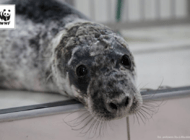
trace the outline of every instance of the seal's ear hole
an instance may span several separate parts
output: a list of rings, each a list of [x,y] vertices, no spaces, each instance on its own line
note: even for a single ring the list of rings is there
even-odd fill
[[[86,66],[83,65],[79,65],[76,70],[76,72],[77,76],[81,77],[86,75],[88,72],[88,71],[86,67]]]
[[[131,68],[131,61],[128,55],[127,56],[126,54],[122,56],[120,63],[127,68]]]

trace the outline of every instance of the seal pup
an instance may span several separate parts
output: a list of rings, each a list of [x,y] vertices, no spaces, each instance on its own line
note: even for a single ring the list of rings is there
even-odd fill
[[[106,26],[91,21],[78,11],[64,3],[53,0],[24,0],[9,0],[3,3],[16,5],[16,29],[10,30],[4,30],[0,31],[0,87],[4,89],[24,90],[48,92],[57,92],[75,99],[83,103],[92,116],[98,120],[107,121],[127,116],[138,111],[142,105],[142,98],[140,93],[136,86],[135,80],[136,76],[134,59],[125,40]]]

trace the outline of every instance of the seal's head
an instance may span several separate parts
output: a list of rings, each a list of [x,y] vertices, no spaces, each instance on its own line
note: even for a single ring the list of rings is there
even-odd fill
[[[129,50],[125,41],[118,35],[105,26],[87,21],[79,21],[77,22],[68,24],[65,28],[54,40],[54,53],[52,69],[55,81],[58,86],[60,91],[67,92],[67,94],[76,98],[83,103],[90,113],[96,118],[100,120],[110,120],[123,117],[131,114],[137,111],[141,107],[142,103],[142,98],[135,84],[135,65],[133,56]]]

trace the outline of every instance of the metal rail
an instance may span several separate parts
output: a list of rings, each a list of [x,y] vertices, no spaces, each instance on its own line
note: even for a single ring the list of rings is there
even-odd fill
[[[190,1],[186,0],[186,6],[187,11],[183,18],[178,16],[177,13],[177,0],[171,0],[168,8],[170,9],[168,14],[171,15],[165,19],[163,19],[161,14],[162,10],[162,5],[161,0],[155,0],[154,3],[154,9],[153,11],[155,14],[151,20],[147,19],[146,14],[146,6],[149,2],[144,0],[139,0],[138,2],[139,7],[138,11],[139,19],[132,22],[130,18],[129,18],[131,13],[129,11],[130,7],[132,6],[129,0],[118,0],[118,3],[115,3],[114,7],[116,8],[114,10],[112,7],[112,2],[108,0],[107,1],[107,5],[105,5],[107,9],[105,12],[107,12],[108,19],[104,24],[108,26],[114,30],[119,30],[123,29],[151,27],[162,26],[168,26],[182,24],[190,24]],[[94,5],[95,0],[90,0],[89,5],[90,9],[90,13],[91,19],[96,21],[98,16],[96,16],[96,10],[98,9],[95,4]],[[112,9],[113,10],[115,11],[115,15],[111,15],[111,14]],[[121,17],[126,17],[125,22]],[[115,18],[115,21],[112,21],[111,18]],[[75,1],[76,3],[76,0],[72,0]],[[124,1],[123,2],[123,3],[120,2]]]
[[[165,26],[169,26],[183,24],[190,24],[190,18],[185,18],[178,20],[174,19],[162,20],[158,20],[148,21],[146,20],[138,22],[126,22],[110,23],[105,23],[105,25],[106,25],[112,29],[115,30],[128,29],[139,28],[152,27]]]
[[[59,114],[78,110],[84,109],[83,105],[77,101],[73,100],[70,100],[66,101],[43,104],[20,107],[5,109],[0,110],[0,122],[3,122],[16,120],[29,118],[38,117],[42,116]],[[190,97],[190,86],[186,86],[188,87],[170,88],[171,89],[155,90],[145,91],[141,92],[144,102],[154,101],[165,100],[183,98]]]
[[[143,100],[144,102],[151,101],[168,100],[173,99],[184,98],[189,96],[190,98],[190,86],[185,87],[173,88],[158,90],[153,90],[141,92],[142,98],[143,96]]]

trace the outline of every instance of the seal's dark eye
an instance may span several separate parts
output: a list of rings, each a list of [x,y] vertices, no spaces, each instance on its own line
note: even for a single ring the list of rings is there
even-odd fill
[[[121,64],[128,68],[131,68],[131,61],[129,57],[127,56],[129,55],[123,55],[121,59]]]
[[[87,68],[83,65],[81,65],[77,67],[76,72],[79,77],[84,76],[88,73]]]

